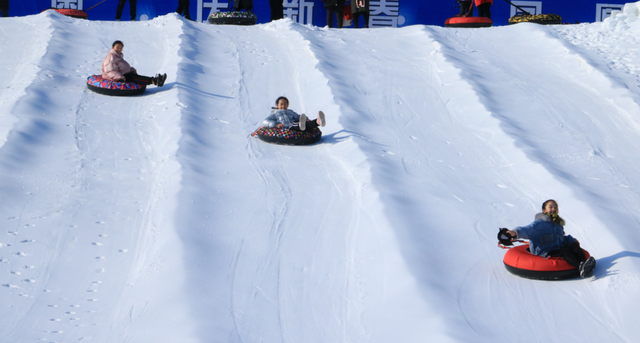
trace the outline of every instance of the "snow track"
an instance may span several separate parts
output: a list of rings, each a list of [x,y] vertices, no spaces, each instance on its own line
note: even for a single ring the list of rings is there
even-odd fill
[[[213,26],[183,20],[172,14],[146,22],[96,22],[71,19],[49,12],[35,16],[1,21],[0,134],[0,291],[0,342],[73,342],[436,342],[585,341],[630,342],[640,333],[633,322],[638,294],[640,199],[639,157],[640,133],[637,51],[633,33],[603,31],[599,25],[545,27],[528,24],[473,30],[418,26],[392,30],[334,30],[297,25],[287,20],[251,27]],[[502,265],[503,251],[495,247],[496,228],[528,224],[546,198],[558,199],[567,228],[599,260],[594,279],[538,283],[510,275]],[[125,42],[125,58],[145,76],[165,71],[169,76],[164,88],[149,87],[143,96],[119,98],[95,94],[86,89],[85,77],[99,72],[102,59],[116,38]],[[328,121],[319,144],[301,147],[270,145],[251,137],[279,95],[289,97],[290,108],[313,119],[321,109]],[[517,331],[504,331],[505,323]]]
[[[164,171],[165,151],[160,151],[161,134],[152,120],[158,108],[160,95],[151,90],[144,100],[129,98],[106,98],[88,91],[83,80],[100,69],[103,51],[108,50],[110,42],[96,41],[100,27],[47,12],[37,17],[41,21],[50,22],[52,32],[47,50],[39,64],[40,72],[13,110],[19,119],[2,150],[4,200],[12,199],[2,207],[3,217],[9,220],[11,258],[4,259],[11,277],[5,286],[12,291],[3,295],[6,317],[18,320],[12,325],[3,326],[2,336],[9,341],[18,342],[94,339],[108,336],[110,324],[122,310],[118,305],[127,284],[140,277],[141,269],[136,267],[152,249],[143,243],[157,228],[158,207],[164,190],[160,178]],[[171,50],[162,46],[145,45],[141,49],[158,50],[159,61],[171,61]],[[90,337],[83,333],[85,326],[95,326]],[[119,38],[127,42],[127,30],[123,30]],[[162,68],[166,65],[150,65],[155,68]],[[142,73],[146,68],[138,66]]]

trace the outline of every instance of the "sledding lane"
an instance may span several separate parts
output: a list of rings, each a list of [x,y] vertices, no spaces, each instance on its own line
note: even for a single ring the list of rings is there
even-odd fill
[[[340,112],[322,74],[315,69],[316,60],[290,22],[285,21],[249,28],[188,26],[183,43],[184,54],[193,63],[181,64],[180,73],[185,89],[207,89],[202,92],[180,92],[183,109],[183,135],[179,156],[185,172],[177,219],[182,240],[191,247],[184,262],[191,266],[190,284],[186,287],[192,295],[192,310],[198,326],[197,337],[229,337],[228,342],[261,340],[272,342],[298,341],[313,342],[360,340],[369,335],[375,323],[359,319],[371,307],[361,298],[369,296],[366,288],[377,278],[371,258],[386,245],[375,226],[380,220],[375,193],[369,190],[366,162],[337,123]],[[300,147],[270,145],[249,136],[260,124],[279,95],[288,96],[293,110],[315,117],[318,110],[324,110],[328,119],[323,140],[317,145]],[[192,46],[193,41],[210,41],[210,45]]]
[[[434,28],[426,31],[439,43],[446,60],[458,68],[491,116],[499,120],[501,129],[511,137],[537,170],[528,180],[538,180],[536,189],[522,189],[522,194],[537,194],[540,199],[552,197],[557,199],[568,222],[567,233],[579,238],[582,245],[600,259],[594,283],[532,284],[526,280],[502,281],[517,284],[518,288],[498,286],[514,303],[525,294],[537,299],[543,312],[527,310],[522,315],[509,311],[494,311],[496,323],[518,316],[521,330],[534,337],[539,329],[525,325],[532,320],[540,324],[543,313],[555,313],[545,326],[568,325],[578,318],[583,339],[596,337],[600,340],[627,341],[637,333],[631,322],[617,315],[618,311],[632,311],[627,302],[612,291],[618,281],[635,283],[633,275],[638,266],[633,259],[618,259],[623,256],[631,257],[636,235],[625,235],[629,240],[616,240],[614,232],[626,232],[627,228],[636,224],[638,203],[636,174],[627,162],[637,160],[636,149],[628,149],[639,144],[637,125],[629,113],[638,111],[629,94],[616,86],[615,82],[593,68],[578,54],[565,48],[562,43],[547,33],[548,28],[520,23],[515,27],[459,31]],[[459,290],[462,307],[477,308],[477,303],[470,294],[478,293],[476,277],[484,281],[479,284],[496,286],[494,274],[482,275],[472,270]],[[528,223],[532,217],[523,213],[538,210],[534,203],[533,209],[513,209],[523,214],[520,222],[511,219],[500,222],[490,220],[496,225],[511,227]],[[492,329],[485,317],[479,327],[482,333]],[[581,294],[566,302],[567,295],[577,291]],[[559,340],[577,338],[574,331]],[[571,97],[561,96],[566,89],[572,89]],[[531,63],[522,66],[523,53]],[[478,318],[476,311],[467,314],[467,318]],[[609,215],[612,211],[620,214],[614,219]],[[486,288],[484,293],[493,294],[492,288]],[[494,268],[501,269],[501,263],[493,263]],[[610,328],[611,334],[602,333],[605,328]],[[607,206],[599,204],[604,198]],[[547,180],[539,179],[546,174]],[[494,308],[499,305],[486,304]],[[562,306],[552,305],[564,302]]]
[[[25,94],[25,90],[33,81],[39,70],[37,65],[45,53],[48,42],[51,37],[51,28],[43,17],[32,16],[32,17],[4,19],[10,21],[12,25],[0,25],[0,68],[0,72],[3,76],[0,80],[0,149],[6,141],[7,136],[13,125],[17,120],[16,113],[13,113],[13,108],[17,100]]]
[[[160,193],[166,189],[162,184],[166,151],[159,151],[162,132],[152,119],[162,96],[152,91],[146,97],[128,98],[106,97],[87,91],[86,76],[99,71],[102,59],[115,39],[100,34],[107,31],[125,41],[129,38],[133,54],[165,56],[149,66],[153,68],[164,68],[171,63],[171,37],[165,37],[162,44],[133,42],[137,39],[128,27],[120,28],[111,23],[98,23],[76,20],[53,13],[44,13],[36,18],[51,23],[52,33],[37,78],[13,109],[20,119],[13,127],[0,153],[2,169],[2,219],[6,218],[11,235],[10,246],[2,251],[3,255],[3,279],[8,281],[2,294],[3,311],[10,311],[12,320],[2,327],[2,338],[15,342],[74,340],[89,338],[82,327],[92,325],[91,339],[104,342],[121,340],[122,332],[111,332],[112,322],[131,312],[124,285],[141,278],[141,268],[150,249],[145,244],[163,208]],[[156,30],[152,25],[137,30]],[[145,67],[137,65],[140,72],[146,72]]]

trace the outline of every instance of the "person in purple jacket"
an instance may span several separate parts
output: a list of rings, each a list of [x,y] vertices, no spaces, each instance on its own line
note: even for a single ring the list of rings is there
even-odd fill
[[[534,222],[526,226],[517,227],[513,230],[505,231],[514,239],[520,238],[529,240],[529,249],[532,254],[544,257],[562,257],[569,264],[579,269],[581,277],[592,277],[596,264],[596,260],[592,257],[586,258],[578,240],[569,235],[565,235],[564,230],[565,221],[558,215],[559,209],[557,202],[551,199],[544,202],[542,206],[542,213],[536,214]]]

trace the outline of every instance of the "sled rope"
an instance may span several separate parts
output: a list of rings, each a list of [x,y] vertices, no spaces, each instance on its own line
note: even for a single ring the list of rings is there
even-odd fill
[[[85,12],[92,9],[106,1],[107,0],[102,0],[102,1],[89,8],[85,10]]]

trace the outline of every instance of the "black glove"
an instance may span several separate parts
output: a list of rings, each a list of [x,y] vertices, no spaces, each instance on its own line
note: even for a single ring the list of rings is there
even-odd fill
[[[509,233],[507,228],[500,228],[497,237],[500,243],[506,246],[510,246],[513,245],[512,241],[515,237],[513,236]]]

